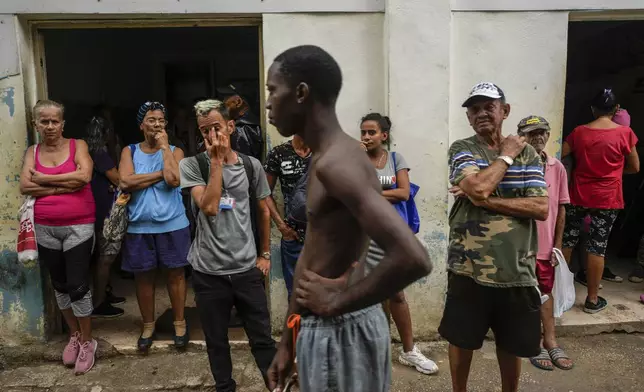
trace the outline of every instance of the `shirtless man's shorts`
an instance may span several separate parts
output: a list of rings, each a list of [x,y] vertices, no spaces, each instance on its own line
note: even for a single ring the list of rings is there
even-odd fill
[[[313,153],[307,190],[308,226],[303,250],[296,265],[293,294],[287,315],[301,315],[301,323],[297,341],[298,378],[301,391],[384,392],[389,390],[391,378],[389,327],[380,303],[432,271],[427,252],[391,205],[381,194],[381,187],[371,164],[358,142],[343,131],[338,121],[335,106],[343,82],[339,64],[326,52],[317,46],[301,46],[290,49],[279,55],[269,69],[267,82],[268,94],[267,108],[270,121],[284,137],[300,134]],[[293,364],[293,330],[287,325],[269,373],[269,385],[272,390],[282,391]],[[386,252],[382,262],[365,278],[361,265],[354,269],[355,261],[363,263],[369,237]]]

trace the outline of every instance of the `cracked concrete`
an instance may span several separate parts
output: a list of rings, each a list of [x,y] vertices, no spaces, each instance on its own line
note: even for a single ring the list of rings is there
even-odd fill
[[[71,369],[66,369],[58,362],[15,368],[0,373],[0,389],[4,392],[74,392],[215,391],[206,352],[192,349],[185,353],[167,352],[141,356],[118,356],[99,360],[95,368],[86,375],[75,377]],[[644,334],[612,334],[577,338],[562,338],[559,342],[575,362],[575,368],[567,372],[559,370],[548,372],[538,370],[524,360],[520,391],[525,392],[639,392],[644,390],[644,381],[641,377],[644,372]],[[441,372],[435,376],[422,375],[413,370],[394,363],[392,392],[443,392],[451,390],[447,353],[447,346],[443,341],[420,345],[423,352],[438,363]],[[486,341],[482,350],[475,354],[470,381],[470,392],[501,392],[500,383],[493,341]],[[235,347],[232,351],[233,359],[233,374],[238,384],[237,392],[260,392],[265,391],[261,377],[248,348]],[[397,345],[394,349],[396,361],[399,350]]]

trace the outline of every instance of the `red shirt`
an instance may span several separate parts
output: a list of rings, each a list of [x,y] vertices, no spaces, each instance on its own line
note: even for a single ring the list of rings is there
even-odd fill
[[[579,126],[567,137],[566,141],[569,145],[575,160],[575,167],[570,192],[571,204],[587,208],[608,209],[624,209],[622,186],[622,178],[626,155],[630,154],[638,139],[630,127],[622,126],[610,129],[595,129],[584,126]]]

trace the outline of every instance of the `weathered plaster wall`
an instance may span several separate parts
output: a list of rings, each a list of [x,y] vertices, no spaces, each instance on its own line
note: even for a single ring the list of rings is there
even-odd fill
[[[464,13],[453,13],[451,35],[452,59],[450,97],[450,141],[473,135],[461,105],[473,85],[481,81],[490,81],[496,83],[503,89],[512,108],[504,130],[505,134],[516,133],[516,126],[522,118],[531,114],[544,116],[550,123],[552,130],[547,150],[551,154],[559,153],[563,120],[567,54],[568,12],[522,12],[490,13],[480,12]]]
[[[0,13],[22,13],[45,14],[63,13],[90,14],[100,13],[107,14],[122,14],[135,13],[159,14],[230,13],[257,13],[255,14],[274,12],[280,13],[291,12],[378,12],[384,9],[385,0],[332,0],[318,1],[286,0],[243,0],[239,1],[223,0],[124,0],[90,1],[68,0],[1,0],[0,5]]]
[[[530,11],[553,10],[627,10],[644,9],[644,5],[641,0],[612,0],[608,1],[604,0],[451,0],[452,8],[455,11]]]
[[[264,66],[267,71],[275,57],[283,51],[293,46],[304,44],[315,44],[330,52],[340,64],[343,73],[344,83],[337,107],[340,121],[345,131],[355,137],[359,137],[359,118],[370,111],[383,111],[385,107],[383,53],[383,14],[332,14],[324,15],[302,14],[264,14],[263,23]],[[271,302],[272,322],[275,330],[281,329],[287,308],[286,289],[283,282],[279,250],[279,233],[275,229],[272,237]],[[268,149],[284,141],[275,128],[270,127],[267,132]]]
[[[442,313],[446,283],[445,265],[447,241],[447,150],[449,139],[448,109],[449,99],[449,69],[450,65],[449,42],[450,9],[448,0],[433,1],[419,0],[389,0],[386,11],[386,32],[385,47],[388,54],[388,90],[387,99],[389,114],[393,122],[392,137],[395,143],[394,149],[404,155],[411,167],[410,178],[422,188],[416,200],[421,217],[421,230],[418,236],[427,248],[434,265],[434,273],[407,288],[406,297],[410,307],[415,336],[421,338],[431,338],[436,336],[436,332]]]
[[[22,201],[18,184],[23,155],[27,145],[27,133],[23,86],[23,77],[17,74],[19,59],[15,40],[1,39],[0,44],[0,55],[9,57],[17,65],[12,76],[0,74],[0,147],[0,211],[0,332],[0,345],[17,344],[44,337],[43,301],[39,268],[35,265],[24,265],[18,262],[15,247],[18,226],[17,213]],[[13,17],[0,17],[1,26],[11,25],[9,29],[3,29],[2,33],[16,34]]]

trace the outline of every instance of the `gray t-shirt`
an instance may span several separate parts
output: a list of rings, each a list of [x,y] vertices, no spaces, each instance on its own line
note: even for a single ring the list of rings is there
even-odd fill
[[[394,167],[394,163],[393,152],[389,152],[385,166],[381,169],[376,169],[377,175],[383,190],[387,190],[392,189],[397,180],[396,177],[397,172],[401,170],[408,170],[410,169],[404,157],[399,153],[395,153],[395,170]],[[381,261],[384,256],[384,252],[374,241],[370,241],[366,259],[366,273],[368,273]]]
[[[214,275],[227,275],[245,272],[255,267],[257,255],[255,242],[252,229],[248,188],[249,184],[241,158],[235,165],[225,165],[223,169],[223,187],[228,196],[235,199],[235,207],[230,210],[221,210],[215,217],[208,217],[200,210],[197,219],[196,234],[188,256],[188,260],[194,269],[202,273]],[[206,185],[200,171],[198,162],[196,157],[189,157],[181,160],[179,167],[181,176],[180,180],[182,189]],[[253,157],[249,157],[254,170],[255,193],[258,200],[264,199],[270,195],[270,190],[265,173],[260,162]]]

